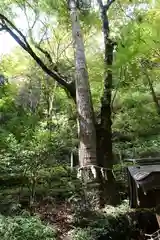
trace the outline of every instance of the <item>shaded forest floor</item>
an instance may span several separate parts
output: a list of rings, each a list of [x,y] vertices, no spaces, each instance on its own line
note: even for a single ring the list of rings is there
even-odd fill
[[[155,215],[151,211],[145,210],[130,210],[126,192],[124,195],[125,188],[121,188],[120,190],[123,194],[122,201],[120,205],[116,207],[108,206],[101,210],[97,211],[92,210],[89,205],[85,205],[83,191],[81,185],[74,175],[72,176],[67,171],[62,173],[58,172],[54,176],[53,172],[49,178],[41,178],[37,184],[35,190],[34,203],[30,204],[30,199],[31,191],[27,184],[22,185],[23,179],[14,177],[9,179],[7,179],[1,176],[0,182],[1,186],[0,195],[0,214],[7,217],[22,216],[38,216],[41,220],[43,224],[48,225],[55,229],[57,233],[57,240],[104,240],[108,239],[119,240],[144,240],[144,233],[150,234],[156,231],[158,227]]]
[[[35,213],[39,215],[41,219],[41,220],[54,226],[55,227],[56,227],[58,233],[59,239],[63,239],[68,236],[66,234],[72,230],[73,230],[73,219],[72,212],[70,204],[69,204],[65,202],[60,202],[55,205],[54,205],[50,202],[41,202],[43,203],[39,203],[35,209]]]
[[[79,209],[79,203],[75,204],[70,203],[68,199],[61,199],[57,197],[55,198],[52,196],[45,196],[43,199],[35,201],[35,202],[31,209],[28,205],[27,200],[28,196],[24,195],[22,199],[21,197],[20,205],[18,201],[19,197],[14,189],[5,189],[5,192],[1,191],[0,200],[1,198],[0,204],[1,214],[8,216],[21,215],[29,215],[38,216],[44,224],[48,224],[56,229],[57,233],[57,240],[65,240],[78,239],[91,240],[89,239],[104,240],[109,238],[117,240],[120,239],[130,239],[134,240],[138,239],[144,240],[144,233],[148,233],[150,234],[156,231],[158,228],[155,216],[151,211],[135,211],[130,209],[128,204],[128,200],[124,200],[120,206],[114,207],[109,206],[99,211],[94,211],[94,212],[89,209]],[[74,234],[77,236],[72,238],[72,234]],[[91,238],[88,237],[92,231]]]

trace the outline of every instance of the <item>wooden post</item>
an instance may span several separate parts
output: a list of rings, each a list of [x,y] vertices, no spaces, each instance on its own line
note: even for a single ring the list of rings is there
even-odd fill
[[[73,170],[73,152],[71,152],[70,161],[70,166],[72,172]]]
[[[160,229],[160,205],[157,205],[156,210],[156,216],[159,227]]]
[[[160,229],[160,215],[158,214],[156,214],[156,216],[159,227]]]

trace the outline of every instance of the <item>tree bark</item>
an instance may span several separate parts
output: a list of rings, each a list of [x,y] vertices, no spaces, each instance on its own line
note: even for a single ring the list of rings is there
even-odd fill
[[[76,74],[75,78],[76,94],[76,102],[78,119],[79,145],[79,163],[80,167],[78,171],[79,175],[85,184],[84,188],[86,197],[89,200],[90,204],[95,204],[91,206],[96,207],[97,203],[99,207],[99,177],[100,169],[97,165],[96,142],[96,132],[94,114],[89,82],[89,79],[86,61],[84,44],[80,26],[79,17],[79,12],[78,12],[75,0],[70,0],[69,3],[72,27],[72,32],[74,44],[75,56],[75,66]],[[90,196],[92,196],[92,200],[90,200]]]
[[[116,188],[116,182],[112,170],[113,164],[113,160],[112,137],[112,112],[111,108],[112,102],[111,98],[112,92],[112,77],[113,79],[112,73],[113,57],[114,43],[109,37],[109,22],[107,12],[109,8],[114,1],[115,0],[111,0],[105,5],[103,5],[102,0],[97,0],[98,4],[99,4],[102,23],[102,28],[104,39],[105,54],[104,59],[105,68],[104,77],[104,84],[103,95],[101,99],[101,120],[99,128],[97,135],[97,154],[98,164],[107,170],[107,180],[102,178],[100,186],[102,204],[106,202],[113,205],[119,203],[120,198],[118,192]]]
[[[79,155],[80,167],[88,165],[97,165],[96,154],[96,133],[94,121],[94,117],[93,108],[90,89],[88,73],[87,69],[85,53],[83,40],[79,20],[79,15],[77,9],[76,4],[74,0],[70,0],[70,5],[69,3],[70,8],[72,25],[72,31],[74,43],[75,55],[75,59],[76,75],[75,79],[76,91],[76,101],[78,117],[79,133],[80,144],[79,149]]]

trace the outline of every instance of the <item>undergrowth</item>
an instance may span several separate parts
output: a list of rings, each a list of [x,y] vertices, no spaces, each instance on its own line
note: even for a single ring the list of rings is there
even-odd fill
[[[56,231],[52,228],[43,224],[38,218],[32,217],[24,217],[20,216],[12,217],[5,217],[1,215],[0,218],[0,239],[3,240],[56,240]]]

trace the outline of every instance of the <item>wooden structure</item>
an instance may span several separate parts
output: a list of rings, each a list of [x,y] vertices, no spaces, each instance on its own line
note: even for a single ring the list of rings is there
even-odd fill
[[[135,164],[133,165],[128,167],[127,170],[128,179],[129,187],[129,195],[130,207],[133,208],[155,208],[156,210],[156,215],[157,221],[160,228],[160,158],[153,158],[151,159],[143,159],[133,160],[131,161]],[[156,240],[156,239],[160,240],[160,230],[159,230],[151,235],[146,235],[148,239],[152,239]]]
[[[158,205],[160,204],[160,165],[148,165],[146,166],[132,166],[127,168],[129,185],[129,191],[130,207],[133,208],[154,208]]]

